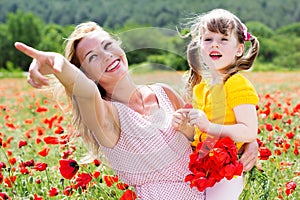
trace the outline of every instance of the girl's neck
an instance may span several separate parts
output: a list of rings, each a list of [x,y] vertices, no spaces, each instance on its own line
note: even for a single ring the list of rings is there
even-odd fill
[[[223,82],[225,75],[220,72],[220,71],[213,69],[210,68],[211,82],[211,84],[218,84],[223,83]]]

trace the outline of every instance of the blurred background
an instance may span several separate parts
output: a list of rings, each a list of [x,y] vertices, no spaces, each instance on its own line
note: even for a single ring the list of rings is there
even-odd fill
[[[0,75],[4,76],[19,71],[27,71],[32,60],[14,49],[13,43],[17,41],[21,41],[40,50],[53,51],[63,53],[64,41],[78,23],[89,21],[95,21],[105,29],[119,37],[123,42],[123,47],[127,53],[130,66],[153,66],[180,71],[188,69],[185,53],[187,43],[189,38],[183,39],[180,35],[186,33],[185,23],[196,15],[217,8],[224,8],[236,14],[247,26],[250,33],[258,37],[261,45],[260,53],[253,70],[258,71],[288,71],[300,69],[300,5],[299,0],[254,0],[250,1],[246,0],[196,0],[128,0],[124,1],[118,0],[53,0],[49,1],[39,0],[0,0]]]

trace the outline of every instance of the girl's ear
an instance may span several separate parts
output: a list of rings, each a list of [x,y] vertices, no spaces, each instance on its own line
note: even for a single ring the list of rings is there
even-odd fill
[[[238,44],[238,48],[236,54],[237,57],[239,57],[243,55],[245,47],[244,44]]]

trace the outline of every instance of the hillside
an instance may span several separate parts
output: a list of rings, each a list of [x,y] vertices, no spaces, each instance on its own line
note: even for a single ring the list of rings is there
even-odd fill
[[[32,12],[46,23],[53,23],[62,25],[77,24],[83,21],[92,20],[97,22],[105,27],[114,28],[120,28],[127,24],[138,24],[162,27],[173,27],[196,13],[204,12],[219,7],[227,9],[235,13],[244,21],[259,21],[271,28],[276,29],[280,27],[291,23],[300,21],[300,7],[299,0],[268,0],[255,0],[251,1],[245,0],[213,0],[163,0],[128,0],[124,1],[118,0],[53,0],[49,1],[37,0],[23,1],[25,0],[0,0],[0,22],[5,23],[7,15],[10,11],[14,13],[18,10],[25,12]]]

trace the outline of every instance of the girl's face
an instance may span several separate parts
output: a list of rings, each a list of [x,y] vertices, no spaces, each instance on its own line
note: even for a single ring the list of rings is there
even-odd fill
[[[89,35],[85,37],[79,42],[77,47],[76,54],[81,64],[81,68],[86,75],[92,80],[98,83],[105,88],[105,85],[110,84],[110,85],[115,83],[127,74],[128,68],[128,64],[126,56],[124,51],[120,46],[119,42],[111,38],[109,34],[103,31],[93,31]]]
[[[234,63],[236,60],[236,58],[242,55],[244,51],[244,44],[240,44],[235,36],[232,32],[230,32],[226,35],[219,33],[213,32],[206,30],[202,36],[200,40],[200,51],[202,55],[202,58],[204,62],[210,69],[219,70],[229,65]]]

